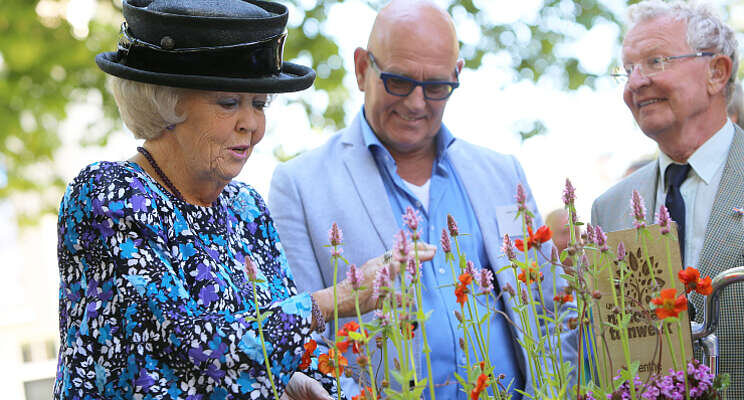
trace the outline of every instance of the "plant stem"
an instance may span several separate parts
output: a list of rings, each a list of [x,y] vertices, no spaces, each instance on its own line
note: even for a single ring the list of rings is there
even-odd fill
[[[275,386],[269,360],[266,349],[264,337],[262,327],[262,316],[259,309],[258,304],[258,300],[256,286],[256,282],[252,281],[252,288],[257,317],[256,318],[258,325],[259,336],[261,341],[263,354],[268,377],[269,377],[270,382],[272,390],[275,400],[279,400],[278,393]]]

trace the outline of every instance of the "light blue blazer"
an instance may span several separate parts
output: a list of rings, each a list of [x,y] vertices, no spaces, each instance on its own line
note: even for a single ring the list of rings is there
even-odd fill
[[[363,117],[361,111],[349,127],[342,130],[322,146],[276,167],[269,192],[269,206],[296,280],[299,290],[312,291],[331,286],[333,282],[333,266],[330,262],[330,249],[324,246],[328,244],[328,230],[335,221],[343,231],[344,255],[351,263],[359,265],[393,247],[393,234],[399,230],[376,164],[371,153],[364,144],[362,130]],[[489,262],[495,272],[509,262],[501,251],[503,235],[507,233],[512,237],[522,237],[521,223],[514,220],[516,209],[515,197],[517,183],[521,183],[526,189],[529,207],[536,216],[535,223],[540,226],[542,221],[520,165],[516,159],[458,139],[448,148],[448,155],[466,190],[481,230]],[[575,331],[566,333],[562,339],[565,360],[576,364],[577,335]],[[531,378],[525,363],[526,355],[516,341],[521,338],[521,331],[512,327],[514,347],[529,390]],[[501,288],[508,284],[516,288],[514,273],[509,269],[495,275],[498,284]],[[545,298],[552,302],[552,274],[545,272],[544,291]],[[520,318],[511,310],[515,303],[506,294],[505,299],[506,311],[514,322]],[[345,277],[347,269],[344,265],[339,271],[339,281]],[[547,243],[543,250],[547,257],[551,253]],[[567,286],[561,277],[557,287]],[[451,312],[451,310],[435,310],[435,312]],[[426,364],[421,360],[417,366]]]

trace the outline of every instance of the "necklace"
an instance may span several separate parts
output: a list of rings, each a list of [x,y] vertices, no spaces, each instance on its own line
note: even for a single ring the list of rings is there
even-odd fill
[[[153,168],[158,176],[162,179],[169,190],[180,200],[185,201],[181,193],[173,184],[158,165],[152,156],[149,151],[142,147],[137,147],[137,151],[143,155],[147,159],[149,163]]]

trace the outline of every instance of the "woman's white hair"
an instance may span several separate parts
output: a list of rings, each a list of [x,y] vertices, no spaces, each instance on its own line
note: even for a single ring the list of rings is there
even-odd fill
[[[732,69],[730,78],[726,86],[726,95],[728,99],[732,96],[739,64],[738,53],[738,43],[733,30],[716,15],[709,5],[702,3],[689,3],[677,1],[667,3],[659,0],[648,0],[633,5],[628,8],[629,30],[637,23],[660,17],[668,16],[678,21],[685,21],[687,26],[687,44],[696,51],[710,50],[728,56],[732,61]]]
[[[185,120],[185,115],[177,115],[176,108],[185,91],[182,89],[139,82],[111,76],[109,80],[109,86],[116,102],[122,119],[125,124],[133,133],[136,138],[148,140],[158,138],[168,126],[179,123]]]

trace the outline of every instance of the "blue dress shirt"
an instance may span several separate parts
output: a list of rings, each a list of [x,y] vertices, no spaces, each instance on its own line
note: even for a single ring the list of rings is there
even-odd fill
[[[488,262],[479,225],[472,208],[467,194],[447,155],[447,148],[456,140],[443,124],[436,138],[436,157],[432,167],[429,191],[429,210],[424,209],[421,202],[397,173],[396,162],[371,129],[365,118],[362,127],[365,144],[372,154],[379,170],[394,214],[399,227],[403,227],[402,215],[409,205],[420,214],[419,232],[423,241],[438,245],[442,229],[447,229],[447,215],[451,214],[457,222],[460,234],[458,240],[461,252],[479,268]],[[452,270],[440,249],[433,260],[422,265],[423,297],[423,311],[434,310],[427,323],[428,340],[435,384],[450,383],[435,388],[437,398],[465,400],[469,398],[469,394],[462,391],[454,376],[455,372],[464,377],[466,372],[462,367],[467,361],[466,354],[460,349],[459,339],[464,336],[453,310],[461,310],[454,294]],[[503,381],[505,386],[513,379],[511,390],[515,400],[522,398],[514,389],[524,389],[524,377],[517,363],[511,327],[501,315],[497,315],[482,327],[485,336],[490,331],[490,337],[486,340],[491,364],[496,367],[494,374],[504,373],[507,378]],[[491,305],[504,312],[504,301],[500,300]],[[476,351],[471,345],[470,356],[471,365],[475,363]],[[481,319],[487,310],[482,303],[477,313]],[[423,392],[428,399],[428,389]],[[479,296],[481,303],[485,297]],[[426,363],[422,356],[421,363]]]

